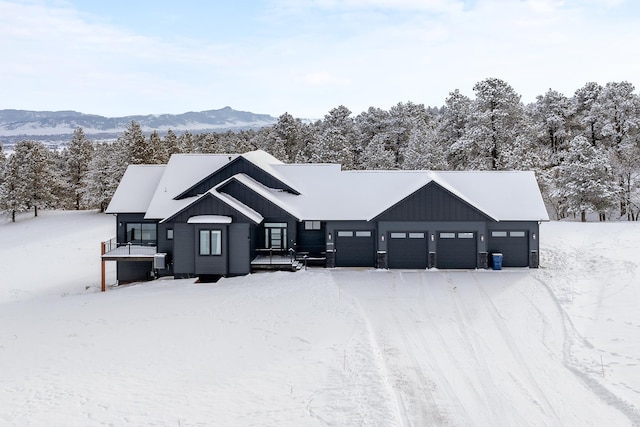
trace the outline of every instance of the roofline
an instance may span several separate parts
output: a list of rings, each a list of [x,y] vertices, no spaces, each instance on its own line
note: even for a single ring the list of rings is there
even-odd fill
[[[259,224],[264,218],[260,214],[256,212],[256,215],[263,219],[258,221],[254,218],[249,217],[235,207],[230,204],[225,200],[221,198],[215,193],[211,191],[208,191],[198,197],[190,203],[168,217],[159,221],[160,224],[165,223],[171,220],[197,203],[202,200],[206,197],[213,197],[222,202],[255,224]],[[234,200],[231,196],[225,195]],[[237,203],[241,204],[242,203],[236,200]],[[248,207],[246,207],[249,209],[254,210]]]
[[[245,174],[236,174],[215,186],[212,190],[214,190],[217,192],[230,182],[234,181],[240,184],[262,198],[278,207],[286,212],[293,217],[298,221],[301,221],[299,214],[292,212],[290,206],[283,206],[283,202],[275,197],[271,197],[271,195],[267,195],[263,194],[240,180],[239,177],[250,180],[257,185],[265,189],[267,192],[271,190],[270,188],[265,186],[251,177]]]
[[[431,184],[436,185],[459,200],[463,203],[467,205],[476,210],[487,217],[487,218],[496,222],[500,222],[500,221],[487,213],[483,210],[474,205],[464,198],[450,190],[448,186],[444,186],[438,181],[436,181],[433,177],[422,186],[407,195],[397,202],[383,210],[383,211],[374,216],[365,220],[369,222],[372,221],[379,221],[379,217],[388,211],[397,206],[416,193]]]

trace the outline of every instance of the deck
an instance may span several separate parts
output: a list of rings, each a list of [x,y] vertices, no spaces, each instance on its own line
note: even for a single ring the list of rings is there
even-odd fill
[[[251,262],[251,266],[252,270],[276,270],[295,271],[300,270],[304,266],[301,262],[294,259],[289,255],[257,255]]]

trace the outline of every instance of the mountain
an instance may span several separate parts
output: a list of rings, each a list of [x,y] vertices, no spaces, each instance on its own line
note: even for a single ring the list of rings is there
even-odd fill
[[[20,140],[29,139],[49,142],[68,141],[76,128],[82,127],[86,135],[91,139],[114,139],[123,132],[132,121],[138,122],[146,133],[155,130],[162,132],[172,129],[177,132],[187,131],[198,132],[221,132],[230,130],[253,129],[274,124],[278,119],[268,115],[235,110],[230,107],[225,107],[221,109],[196,112],[189,112],[181,114],[137,115],[112,118],[97,115],[85,114],[74,111],[56,111],[0,110],[0,141],[11,144]]]

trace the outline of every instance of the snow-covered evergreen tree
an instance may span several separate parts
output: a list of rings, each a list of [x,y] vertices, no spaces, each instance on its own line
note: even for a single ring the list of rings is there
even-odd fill
[[[581,134],[590,141],[592,145],[596,146],[601,139],[601,135],[600,131],[601,125],[599,118],[599,112],[598,99],[602,90],[602,86],[595,82],[588,82],[581,88],[576,91],[572,99],[573,103],[573,111],[575,115],[575,119],[576,133]]]
[[[498,170],[505,169],[505,152],[509,151],[509,145],[513,144],[521,133],[524,125],[523,106],[518,95],[511,86],[502,80],[495,78],[489,78],[477,83],[474,87],[476,98],[472,103],[470,119],[463,137],[451,147],[451,151],[461,160],[462,164],[452,165],[458,169],[470,168],[475,169]]]
[[[62,154],[64,165],[63,169],[64,173],[65,186],[68,198],[72,207],[77,210],[84,208],[83,199],[83,194],[85,190],[84,181],[89,169],[89,165],[93,156],[94,148],[93,143],[87,139],[82,128],[78,127],[75,131],[69,145]]]
[[[180,152],[185,153],[195,153],[195,147],[193,134],[188,130],[179,136],[177,141]]]
[[[548,146],[552,155],[555,157],[554,161],[557,165],[561,158],[561,150],[565,149],[566,142],[571,136],[572,105],[570,99],[555,90],[549,89],[544,95],[540,95],[536,98],[536,102],[531,106],[530,115],[536,139],[542,145]]]
[[[169,129],[163,139],[164,157],[167,162],[169,158],[170,160],[171,155],[181,152],[178,145],[178,139],[176,135],[173,130]]]
[[[392,169],[396,168],[395,154],[385,148],[387,142],[384,134],[380,134],[373,137],[366,146],[362,155],[362,160],[361,167],[364,169],[377,170]]]
[[[423,121],[415,124],[409,135],[408,145],[403,151],[402,156],[403,160],[402,169],[415,170],[444,170],[448,169],[447,156],[447,149],[441,145],[443,141],[439,140],[437,130],[431,127]]]
[[[168,160],[167,153],[159,134],[155,129],[149,136],[148,141],[149,150],[152,154],[148,160],[149,164],[166,164]]]
[[[125,160],[125,164],[153,164],[156,156],[150,143],[142,131],[140,124],[132,120],[123,134],[117,140],[124,150]]]
[[[84,179],[85,189],[83,196],[83,201],[88,207],[99,209],[102,213],[106,209],[124,173],[126,165],[120,152],[121,146],[117,143],[100,143],[96,145],[93,157],[89,165],[89,169]]]
[[[0,187],[0,211],[10,214],[13,222],[16,220],[16,213],[26,211],[28,208],[25,185],[24,181],[21,179],[20,168],[20,164],[15,154],[11,154],[6,162],[4,170],[4,179]]]
[[[344,169],[356,169],[360,164],[360,159],[363,148],[358,145],[359,140],[356,126],[349,109],[343,106],[340,106],[331,110],[325,117],[320,127],[316,142],[313,147],[312,161],[318,162],[341,163]]]
[[[605,152],[595,147],[583,136],[579,135],[570,141],[568,150],[563,162],[558,168],[558,182],[555,190],[556,196],[563,200],[568,212],[580,215],[583,223],[586,219],[586,211],[599,212],[602,220],[605,212],[615,206],[617,198],[617,188],[609,161]]]
[[[58,175],[54,166],[54,157],[52,152],[45,147],[43,143],[34,141],[25,140],[17,143],[15,147],[15,152],[12,157],[16,162],[17,171],[21,182],[16,185],[16,190],[23,193],[16,196],[19,200],[24,201],[27,209],[33,208],[35,217],[38,215],[38,210],[42,208],[55,208],[57,203],[56,194],[59,194],[59,189],[61,185],[61,177]]]

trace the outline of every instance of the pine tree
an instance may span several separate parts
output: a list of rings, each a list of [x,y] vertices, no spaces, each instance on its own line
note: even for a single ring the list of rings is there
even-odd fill
[[[521,133],[524,124],[523,107],[518,94],[505,82],[496,78],[488,78],[478,83],[473,87],[477,97],[472,104],[470,119],[465,134],[452,149],[459,154],[466,151],[466,159],[463,155],[463,160],[474,169],[500,170],[505,169],[505,153]]]
[[[420,124],[415,125],[410,133],[407,147],[403,151],[403,161],[402,168],[408,170],[446,170],[448,167],[446,156],[446,151],[438,139],[437,131],[423,122]]]
[[[344,106],[340,106],[331,110],[325,117],[319,128],[319,133],[313,148],[312,161],[319,162],[340,163],[346,169],[357,169],[360,165],[363,148],[357,144],[360,140],[355,123],[351,117],[351,111]]]
[[[38,216],[38,208],[52,208],[56,207],[57,200],[56,195],[61,184],[60,176],[56,174],[54,166],[54,156],[41,142],[31,141],[21,141],[16,144],[14,156],[16,160],[18,171],[22,183],[17,185],[18,190],[25,193],[18,198],[25,201],[27,208],[34,208],[34,216]]]
[[[560,152],[566,148],[565,145],[571,134],[571,126],[572,114],[571,101],[564,95],[554,90],[549,89],[544,96],[538,96],[530,111],[530,116],[533,123],[535,135],[540,144],[550,147],[551,152],[556,158],[557,163],[560,159]]]
[[[107,207],[111,199],[126,168],[126,165],[120,152],[121,148],[118,143],[97,143],[93,157],[89,165],[89,169],[84,178],[84,184],[83,201],[85,205],[91,208],[96,208],[103,212]]]
[[[123,135],[118,138],[118,142],[123,146],[126,162],[128,164],[154,164],[156,156],[151,145],[145,136],[139,123],[132,120]]]
[[[396,167],[395,156],[393,152],[386,150],[385,145],[386,145],[385,136],[381,134],[374,136],[364,150],[362,157],[362,163],[361,165],[363,169],[374,170],[394,169]]]
[[[180,153],[180,149],[178,143],[178,139],[176,135],[173,130],[169,129],[163,140],[164,154],[164,158],[168,161],[173,154]]]
[[[579,135],[570,141],[567,153],[563,162],[558,168],[558,181],[556,189],[557,196],[563,199],[568,212],[581,215],[581,220],[586,222],[586,211],[600,212],[600,219],[604,218],[604,212],[613,207],[617,198],[617,190],[611,167],[605,152],[595,147],[583,136]]]
[[[602,86],[594,82],[588,82],[581,88],[576,91],[572,100],[574,113],[576,117],[576,121],[575,125],[578,132],[585,136],[591,143],[595,147],[602,138],[600,133],[601,125],[599,118],[598,105],[598,99],[602,90]]]
[[[149,150],[152,154],[148,160],[148,164],[164,164],[168,161],[167,154],[162,141],[157,131],[155,129],[150,135],[148,141]]]
[[[82,128],[78,127],[74,132],[73,136],[69,145],[63,153],[66,187],[74,209],[78,210],[84,207],[82,202],[85,189],[84,184],[85,177],[89,170],[89,165],[93,156],[94,148],[93,143],[87,139]]]
[[[0,211],[11,214],[12,222],[16,221],[16,213],[26,211],[28,207],[26,196],[25,182],[21,179],[20,170],[20,165],[15,153],[10,156],[6,162],[4,170],[4,179],[0,187]]]

